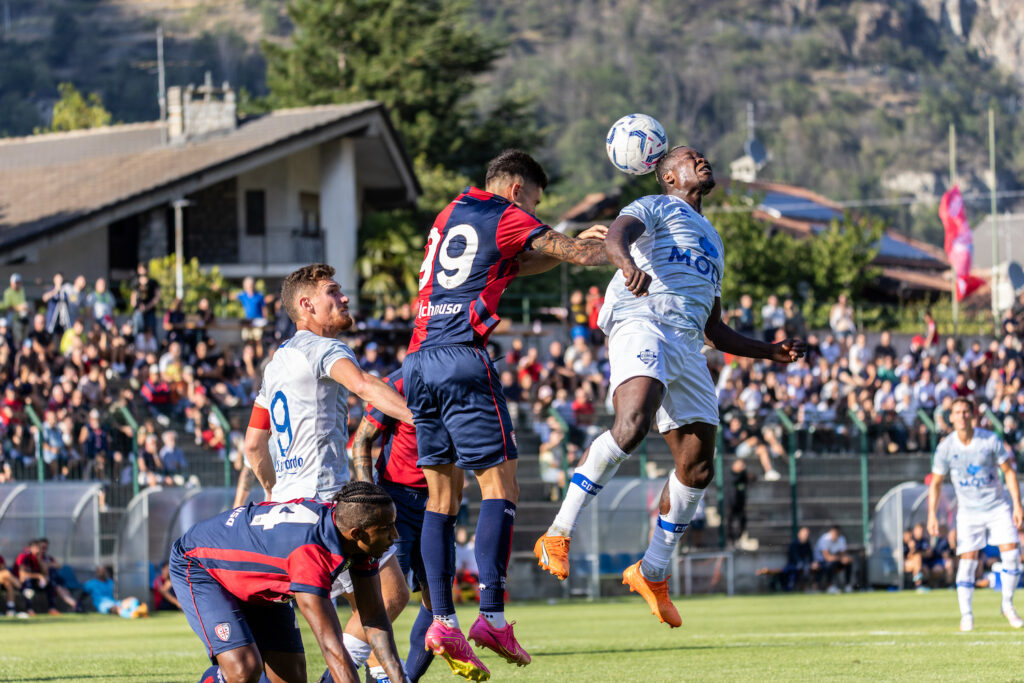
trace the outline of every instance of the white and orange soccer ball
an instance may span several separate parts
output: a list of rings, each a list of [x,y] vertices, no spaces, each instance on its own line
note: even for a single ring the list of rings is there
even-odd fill
[[[608,156],[615,167],[624,172],[633,175],[643,175],[651,171],[668,149],[667,136],[661,124],[654,118],[644,114],[637,113],[624,116],[614,123],[610,129],[606,138],[606,148]]]

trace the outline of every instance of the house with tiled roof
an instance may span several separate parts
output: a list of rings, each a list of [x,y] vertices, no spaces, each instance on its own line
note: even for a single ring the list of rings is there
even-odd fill
[[[218,266],[227,277],[255,276],[276,279],[309,262],[324,261],[336,267],[342,288],[354,296],[357,285],[355,266],[358,225],[365,211],[413,204],[420,191],[412,166],[382,104],[373,101],[282,110],[238,120],[234,94],[229,87],[169,88],[167,120],[0,140],[0,283],[16,271],[28,282],[48,282],[54,271],[118,280],[130,276],[138,262],[175,253],[174,202],[188,202],[182,213],[182,248],[186,259],[197,257],[202,266]]]

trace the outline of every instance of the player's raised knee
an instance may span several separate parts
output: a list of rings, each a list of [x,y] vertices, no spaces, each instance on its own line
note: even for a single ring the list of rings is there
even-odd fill
[[[650,431],[653,417],[638,409],[627,409],[616,414],[615,421],[611,431],[616,444],[625,452],[630,453],[637,448]]]

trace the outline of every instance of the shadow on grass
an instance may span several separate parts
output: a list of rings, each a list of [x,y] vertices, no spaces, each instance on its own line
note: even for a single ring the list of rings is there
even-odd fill
[[[612,654],[635,653],[670,651],[693,650],[707,650],[720,649],[721,646],[715,645],[673,645],[661,647],[628,647],[597,650],[588,649],[588,650],[555,651],[551,652],[535,653],[531,655],[534,658],[553,656],[566,656]]]
[[[68,681],[68,677],[66,676],[46,676],[15,678],[5,678],[4,681],[17,682]],[[148,672],[150,673],[130,674],[117,674],[118,679],[147,678],[163,675],[158,672]],[[110,679],[111,675],[107,672],[102,674],[75,674],[74,680],[99,679]],[[167,673],[167,677],[181,674]]]

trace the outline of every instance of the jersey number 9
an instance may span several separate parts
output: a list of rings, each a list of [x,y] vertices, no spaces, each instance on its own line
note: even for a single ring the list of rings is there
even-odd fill
[[[435,255],[442,270],[437,277],[438,283],[446,289],[453,289],[464,283],[468,278],[472,270],[472,266],[479,247],[479,239],[476,230],[469,224],[461,224],[448,229],[443,242],[440,239],[440,233],[436,227],[432,227],[428,237],[427,254],[420,271],[419,288],[422,289],[431,279]],[[455,237],[461,237],[465,242],[465,247],[459,256],[453,256],[448,253]]]
[[[277,391],[274,395],[270,405],[270,418],[274,429],[277,434],[276,439],[282,459],[285,457],[292,441],[292,432],[290,424],[290,418],[286,396],[281,391]]]

